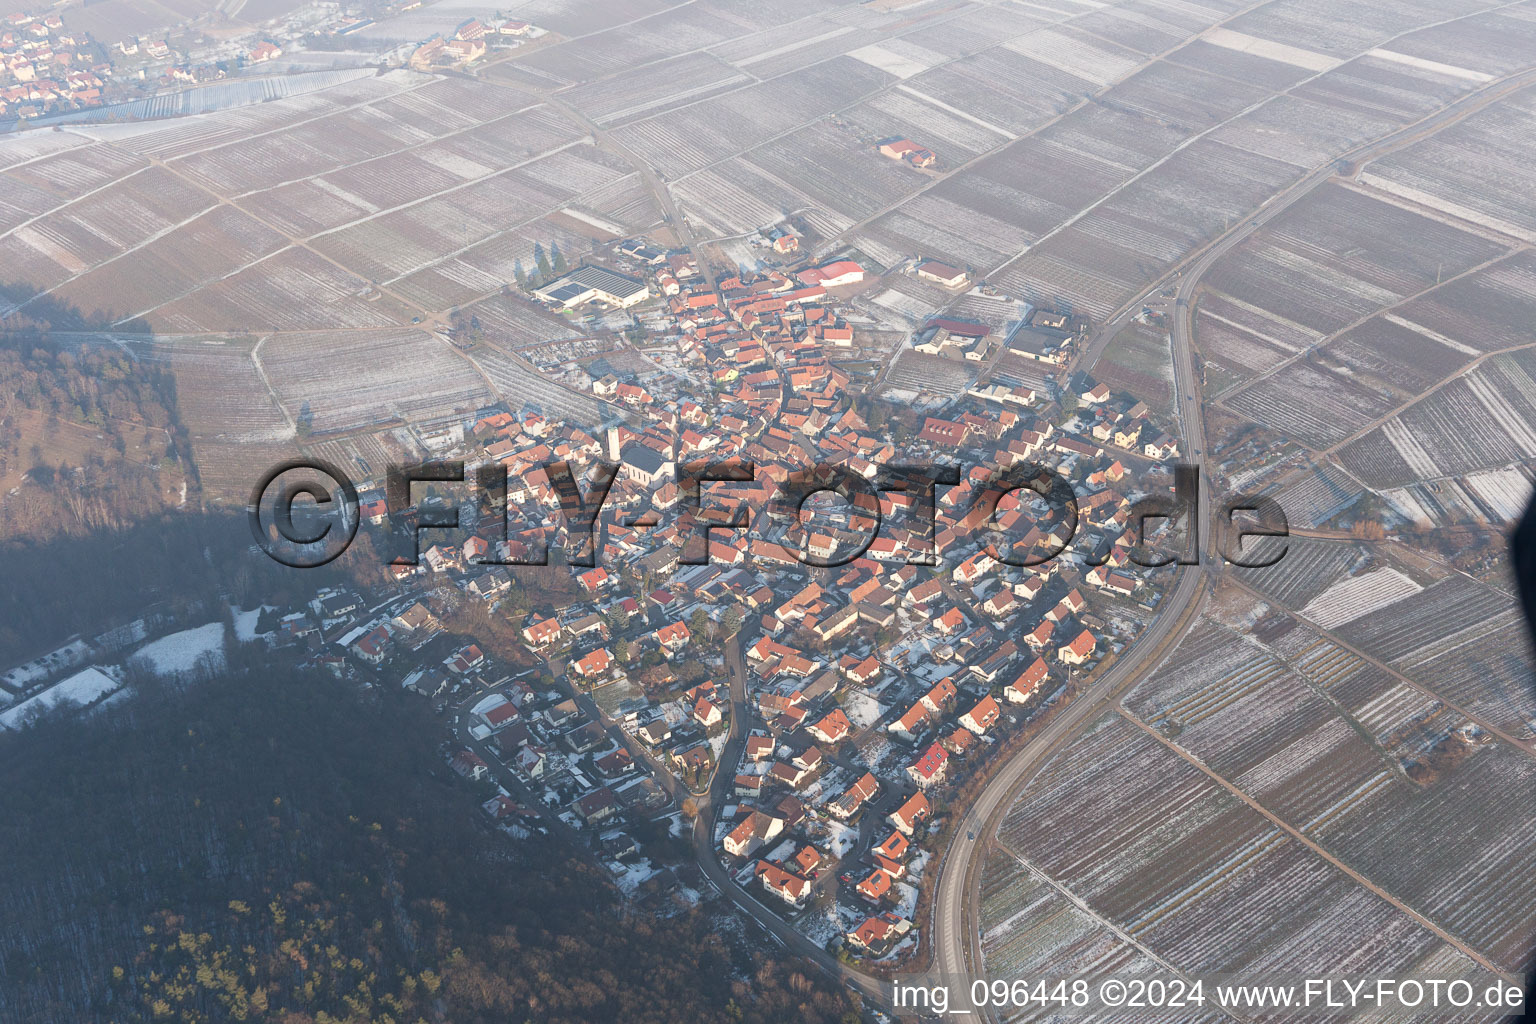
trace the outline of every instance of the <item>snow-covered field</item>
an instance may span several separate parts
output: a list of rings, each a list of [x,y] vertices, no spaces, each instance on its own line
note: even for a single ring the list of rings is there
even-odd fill
[[[119,688],[120,682],[105,671],[93,666],[84,669],[0,715],[0,726],[7,728],[18,728],[36,715],[43,714],[63,704],[88,705]]]
[[[144,664],[158,675],[166,676],[193,671],[202,663],[205,655],[216,668],[224,665],[224,625],[218,621],[169,635],[145,645],[131,656],[130,661]]]

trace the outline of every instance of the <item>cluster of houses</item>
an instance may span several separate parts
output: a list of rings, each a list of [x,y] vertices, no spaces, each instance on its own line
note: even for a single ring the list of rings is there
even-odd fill
[[[453,67],[467,65],[484,57],[490,47],[519,45],[522,40],[538,31],[534,26],[525,21],[511,19],[484,21],[472,17],[458,26],[451,37],[436,35],[424,42],[413,51],[409,59],[410,66],[419,70],[428,70],[434,67]],[[357,30],[357,26],[346,26],[339,34]]]
[[[97,45],[85,34],[68,31],[58,13],[37,16],[15,11],[0,20],[0,116],[34,116],[48,111],[100,105],[105,78],[111,78],[111,63],[100,58]]]
[[[601,360],[589,387],[612,412],[605,427],[575,425],[531,409],[490,408],[435,433],[437,454],[506,468],[506,503],[480,516],[465,492],[462,537],[425,545],[418,563],[389,569],[404,586],[453,586],[497,615],[514,584],[504,563],[542,564],[563,551],[570,585],[524,595],[514,627],[524,662],[561,666],[556,694],[491,683],[503,701],[481,712],[501,757],[527,780],[551,779],[551,756],[561,757],[553,800],[581,828],[635,806],[612,781],[651,764],[699,791],[725,772],[735,803],[716,825],[719,850],[794,915],[836,877],[842,941],[865,955],[884,955],[912,936],[908,905],[934,799],[984,761],[988,750],[1112,648],[1145,607],[1126,532],[1135,480],[1165,456],[1145,446],[1159,437],[1144,407],[1089,381],[1072,413],[1026,386],[959,398],[920,417],[900,448],[854,409],[836,351],[852,334],[833,288],[863,279],[860,265],[843,259],[798,273],[729,274],[710,287],[691,256],[629,242],[624,255],[639,264],[676,364],[713,385],[712,397],[679,393],[663,376],[623,369],[634,362]],[[1000,487],[995,473],[1042,461],[1072,484],[1080,511],[1075,536]],[[349,657],[383,667],[418,645],[431,616],[425,607],[355,624]],[[499,673],[482,665],[483,647],[440,649],[410,685],[435,698]],[[853,481],[845,506],[820,512],[809,527],[774,500],[783,483]],[[733,702],[720,661],[700,659],[699,615],[712,636],[734,634],[747,672],[745,704]],[[922,488],[893,485],[880,470],[899,463],[957,467],[958,484],[933,489],[933,515],[924,515]],[[628,693],[643,674],[644,694],[607,707],[616,733],[585,719],[574,699],[621,684]],[[1021,565],[986,540],[988,522],[1018,550],[1065,545],[1081,555]],[[723,460],[741,470],[721,481],[690,479],[686,465]],[[380,493],[363,488],[364,520],[382,526],[390,514]],[[717,763],[732,725],[748,733],[739,762]],[[932,326],[960,338],[975,325],[938,320]]]

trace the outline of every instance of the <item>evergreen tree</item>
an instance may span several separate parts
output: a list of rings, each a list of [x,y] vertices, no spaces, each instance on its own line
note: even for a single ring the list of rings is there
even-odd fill
[[[534,258],[538,273],[541,280],[547,279],[551,272],[551,265],[548,257],[541,242],[536,242],[533,251]]]
[[[518,288],[527,291],[529,284],[528,276],[520,260],[516,260],[514,266],[514,275]]]
[[[564,255],[561,251],[557,242],[552,242],[551,247],[551,262],[554,273],[559,274],[565,273],[568,268],[568,264]]]

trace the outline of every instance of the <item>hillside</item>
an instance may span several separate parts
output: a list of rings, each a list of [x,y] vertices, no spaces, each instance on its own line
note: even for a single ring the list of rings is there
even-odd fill
[[[226,675],[184,688],[162,686],[82,720],[49,721],[0,741],[0,817],[7,822],[7,884],[0,896],[0,1022],[170,1021],[395,1022],[841,1020],[855,1012],[846,998],[791,966],[722,943],[708,907],[658,921],[627,916],[605,880],[553,840],[513,840],[488,828],[470,787],[447,770],[433,745],[434,728],[413,706],[363,695],[324,676],[274,675],[253,664],[233,665]]]

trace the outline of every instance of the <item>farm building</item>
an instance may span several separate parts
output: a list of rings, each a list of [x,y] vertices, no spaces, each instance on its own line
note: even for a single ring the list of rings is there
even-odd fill
[[[649,287],[643,281],[596,266],[583,266],[536,290],[534,295],[555,307],[571,307],[590,301],[597,301],[609,306],[627,308],[650,297]]]
[[[903,138],[885,139],[877,145],[881,154],[892,159],[906,161],[914,166],[924,168],[932,166],[936,162],[937,156],[933,151],[919,146],[909,139]]]
[[[965,271],[937,261],[927,260],[917,266],[916,271],[919,278],[935,282],[947,287],[954,288],[960,287],[968,283],[968,276]]]

